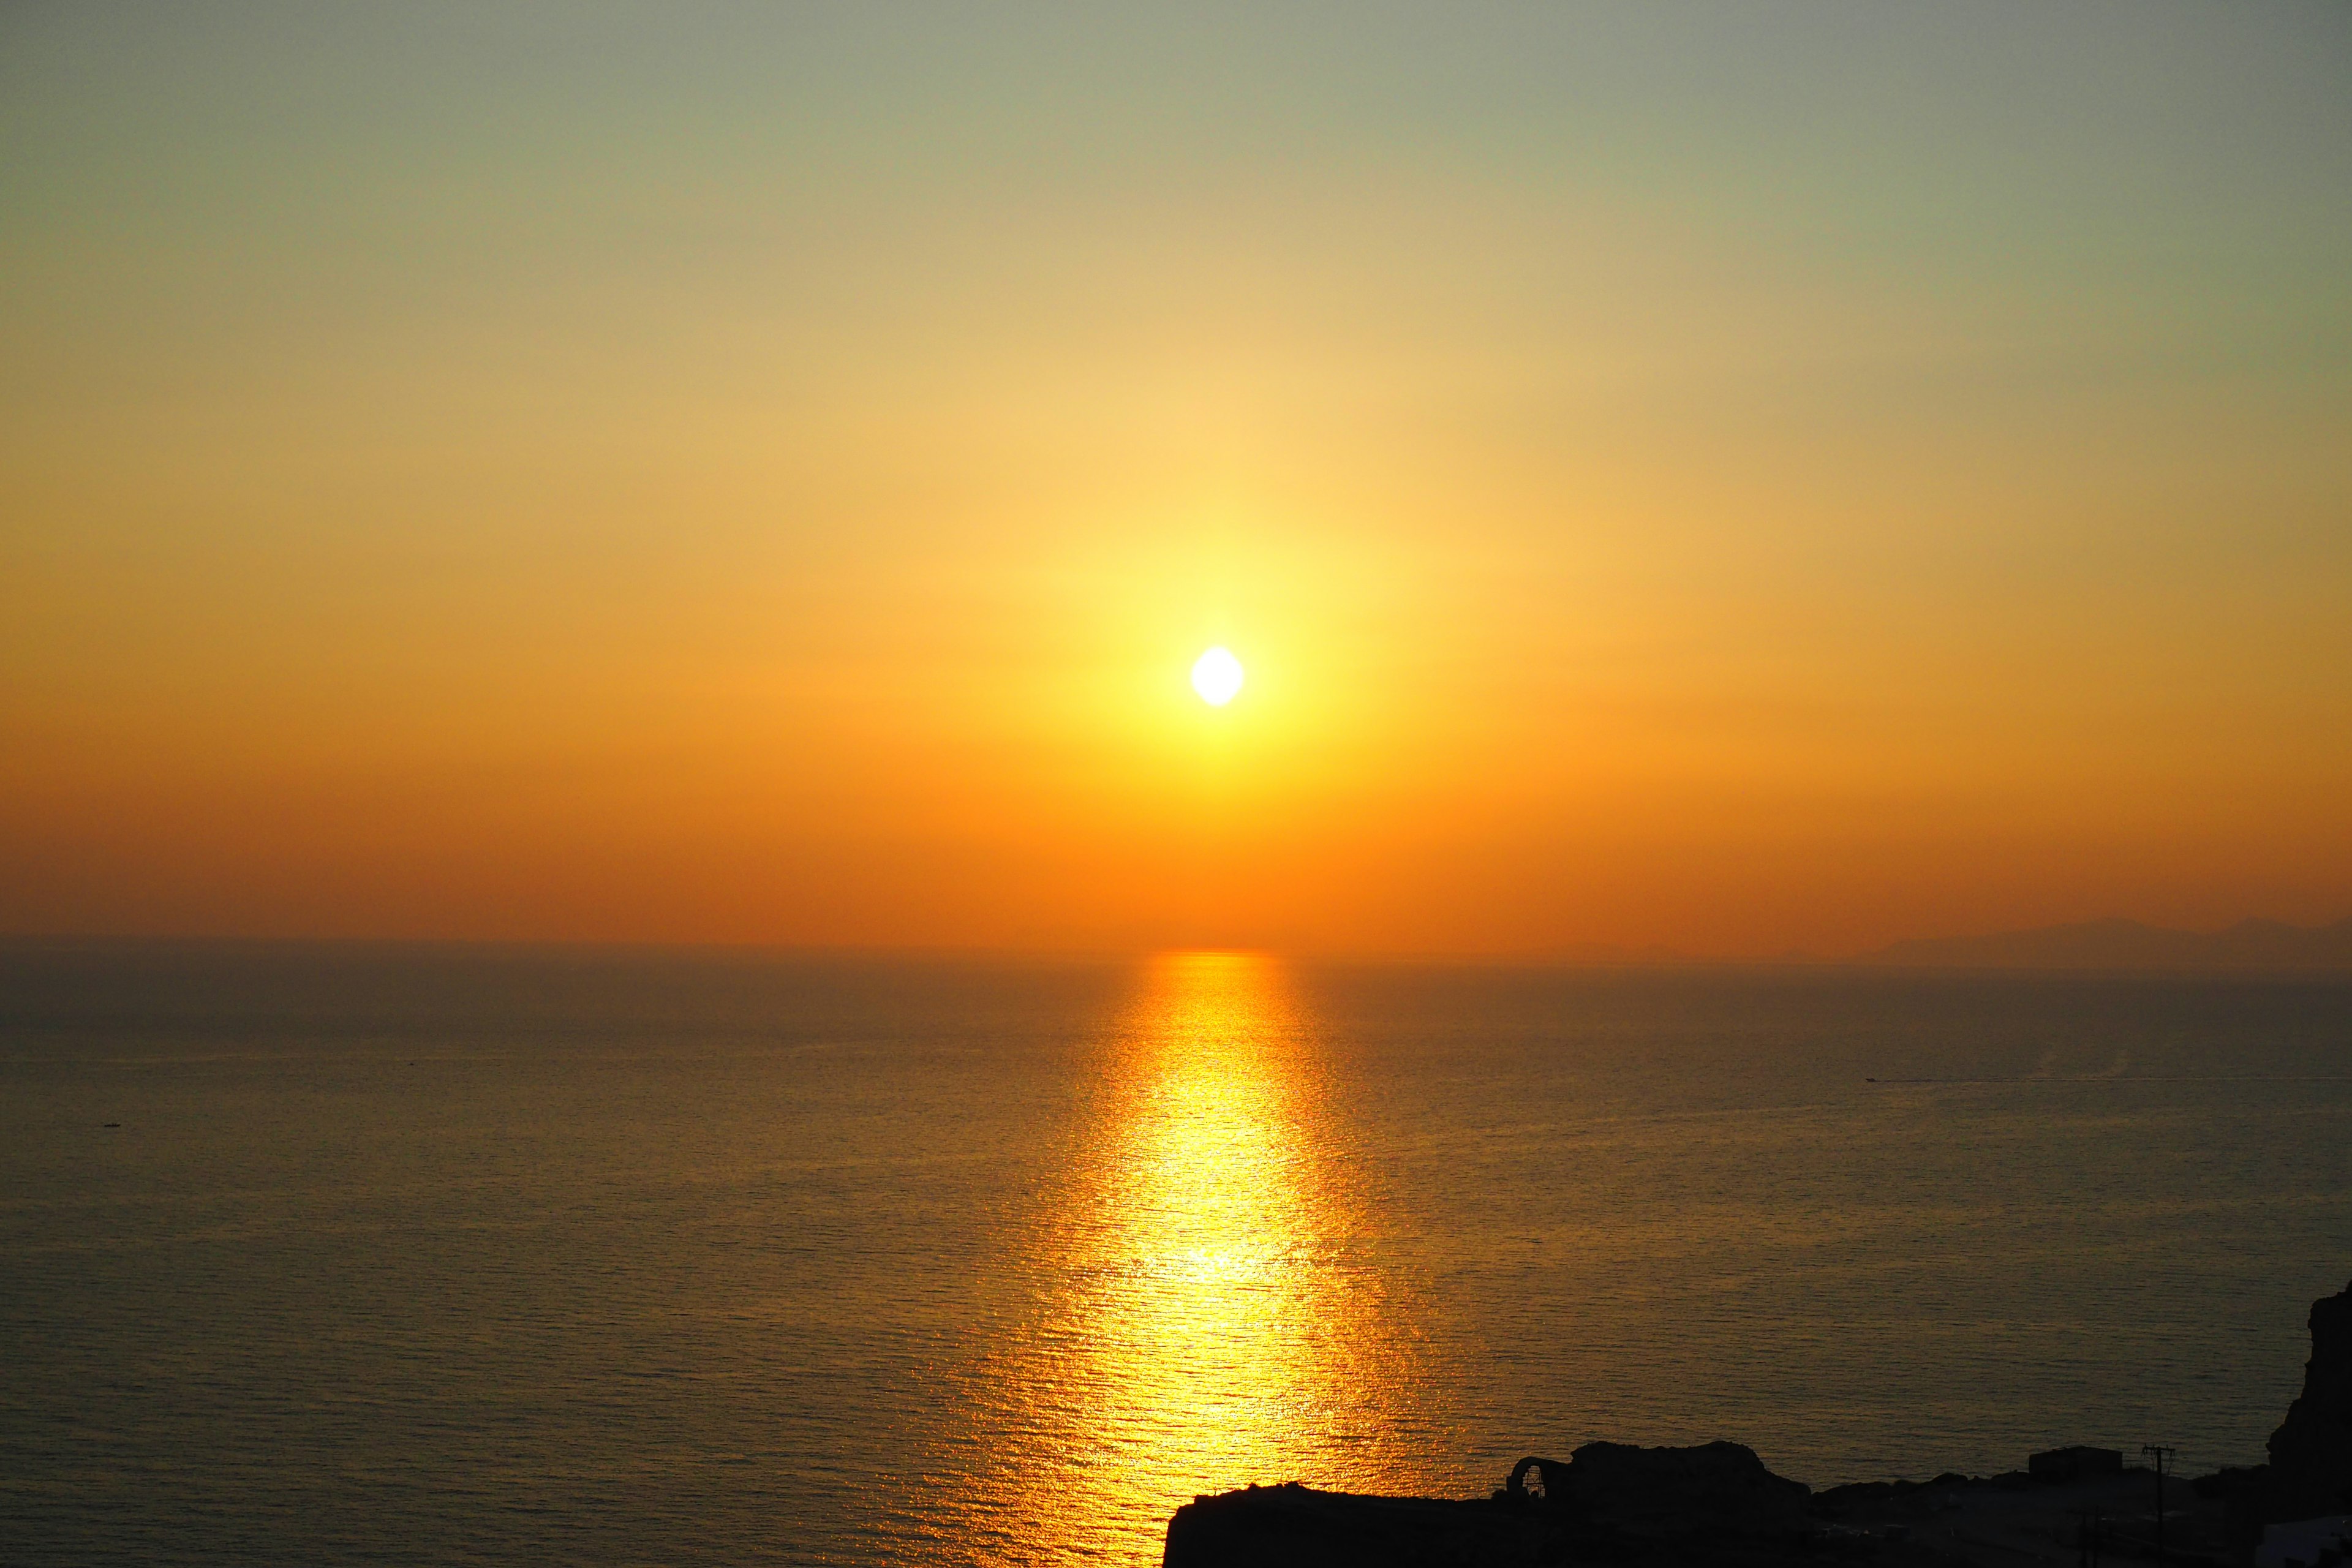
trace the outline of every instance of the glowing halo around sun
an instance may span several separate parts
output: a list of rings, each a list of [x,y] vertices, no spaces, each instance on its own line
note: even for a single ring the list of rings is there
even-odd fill
[[[1222,708],[1233,700],[1244,686],[1244,671],[1238,658],[1227,648],[1218,646],[1211,647],[1202,654],[1192,668],[1191,678],[1192,687],[1202,699],[1211,706]]]

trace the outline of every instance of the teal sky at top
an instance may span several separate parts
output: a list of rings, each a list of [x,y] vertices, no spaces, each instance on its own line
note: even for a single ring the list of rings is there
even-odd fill
[[[0,198],[14,332],[38,336],[80,312],[136,315],[200,300],[334,314],[369,289],[379,309],[480,306],[583,272],[662,274],[680,255],[758,249],[777,233],[812,245],[951,242],[924,218],[990,208],[1005,223],[1163,198],[1278,204],[1301,193],[1364,197],[1460,179],[1543,205],[1582,192],[1691,216],[1762,252],[1832,258],[1838,274],[2128,315],[2162,338],[2222,326],[2245,345],[2294,353],[2262,331],[2316,312],[2340,335],[2352,213],[2352,10],[2339,5],[1793,5],[1114,7],[13,6],[0,19]],[[104,295],[92,273],[136,287]]]

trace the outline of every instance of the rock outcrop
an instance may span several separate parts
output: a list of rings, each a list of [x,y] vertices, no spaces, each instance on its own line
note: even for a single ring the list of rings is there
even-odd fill
[[[2269,1441],[2269,1516],[2280,1520],[2352,1512],[2352,1285],[2343,1292],[2314,1302],[2308,1318],[2313,1346],[2302,1392]]]
[[[1591,1442],[1575,1449],[1551,1502],[1565,1502],[1587,1521],[1649,1536],[1698,1530],[1758,1537],[1807,1530],[1810,1488],[1770,1472],[1750,1448],[1736,1443],[1718,1441],[1691,1447],[1643,1447],[1608,1442]]]
[[[1805,1485],[1773,1475],[1749,1448],[1727,1441],[1678,1449],[1597,1442],[1580,1447],[1567,1462],[1529,1458],[1513,1470],[1509,1483],[1486,1500],[1451,1500],[1384,1498],[1318,1491],[1293,1484],[1201,1498],[1178,1510],[1169,1527],[1164,1560],[1167,1568],[1347,1565],[1357,1568],[1477,1563],[1499,1568],[1566,1563],[1680,1563],[1699,1555],[1717,1563],[1776,1564],[1804,1558],[1811,1530]]]
[[[1570,1563],[1572,1548],[1561,1517],[1545,1509],[1507,1507],[1491,1501],[1396,1498],[1320,1491],[1293,1483],[1202,1497],[1178,1510],[1168,1526],[1163,1558],[1164,1568],[1431,1568],[1459,1563],[1522,1568]]]

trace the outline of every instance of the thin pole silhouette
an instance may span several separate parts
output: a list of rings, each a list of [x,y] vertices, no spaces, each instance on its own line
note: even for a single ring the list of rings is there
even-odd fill
[[[2168,1462],[2177,1455],[2177,1448],[2160,1445],[2142,1445],[2141,1453],[2152,1459],[2156,1476],[2156,1521],[2155,1542],[2157,1561],[2160,1566],[2165,1559],[2165,1490],[2164,1484]]]

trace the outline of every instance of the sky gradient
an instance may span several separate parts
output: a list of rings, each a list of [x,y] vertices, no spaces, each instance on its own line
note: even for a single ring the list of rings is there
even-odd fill
[[[1205,943],[1357,953],[1767,955],[2118,914],[2178,925],[2352,913],[2352,6],[1882,5],[1175,8],[9,6],[0,37],[0,931],[1125,949]],[[1187,680],[1212,642],[1247,665],[1244,694],[1212,710]]]

